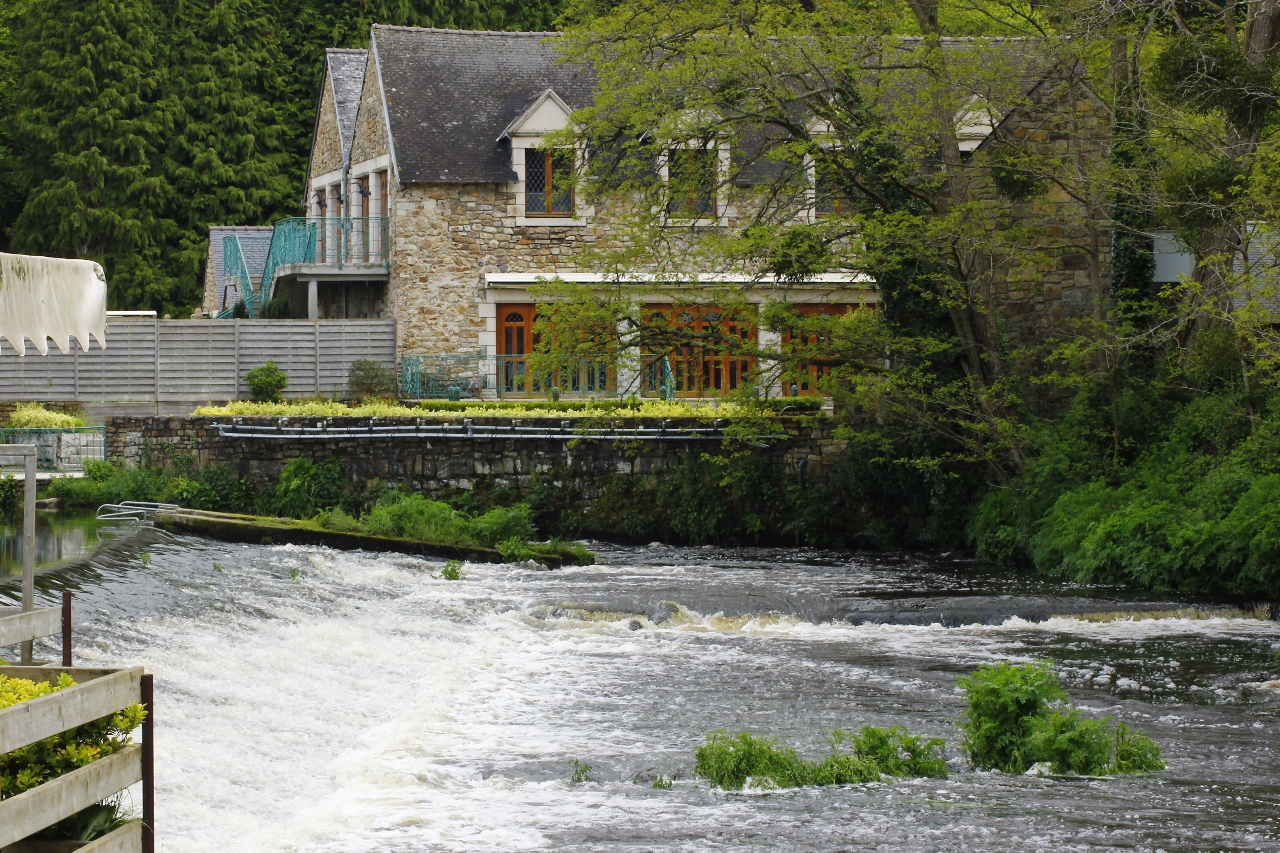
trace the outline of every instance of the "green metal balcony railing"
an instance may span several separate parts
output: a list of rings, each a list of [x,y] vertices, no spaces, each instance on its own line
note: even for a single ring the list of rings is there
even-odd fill
[[[224,264],[227,275],[243,283],[239,291],[245,303],[250,318],[258,318],[263,304],[273,295],[275,281],[283,267],[298,265],[333,265],[338,269],[355,264],[377,264],[389,270],[390,262],[389,218],[385,216],[365,217],[292,217],[276,223],[259,287],[253,289],[236,235],[229,235],[224,240]],[[232,308],[219,313],[218,318],[230,317]]]
[[[607,362],[585,360],[572,369],[558,369],[549,374],[535,375],[529,370],[528,359],[525,355],[489,355],[481,353],[449,353],[445,354],[406,354],[401,357],[401,397],[411,399],[460,399],[466,397],[483,398],[487,393],[500,399],[550,396],[554,392],[565,396],[584,397],[611,395],[615,392],[615,372]]]

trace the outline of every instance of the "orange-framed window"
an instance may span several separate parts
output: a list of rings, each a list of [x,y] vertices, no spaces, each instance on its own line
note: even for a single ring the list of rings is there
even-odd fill
[[[530,148],[525,155],[525,215],[530,216],[571,216],[574,212],[573,152],[564,150],[544,151]]]
[[[705,396],[732,392],[751,382],[757,366],[756,356],[748,354],[757,337],[757,320],[753,309],[750,314],[725,310],[715,306],[649,305],[646,310],[651,323],[667,325],[677,338],[681,332],[688,332],[689,343],[678,343],[675,348],[665,353],[646,354],[642,391],[648,394],[659,394],[665,382],[669,382],[675,394],[683,396]]]
[[[670,149],[667,154],[668,192],[667,212],[670,216],[696,219],[703,218],[713,218],[719,215],[717,194],[720,157],[718,149],[714,147],[703,148],[684,147]]]
[[[840,189],[835,168],[829,164],[817,163],[814,169],[814,194],[815,212],[817,216],[841,215],[849,212],[849,204],[844,194]]]
[[[818,382],[830,374],[831,365],[819,363],[801,363],[790,367],[782,381],[782,397],[809,396],[821,393]],[[806,347],[818,346],[824,342],[825,336],[817,332],[795,328],[782,329],[780,342],[783,353],[795,353]],[[803,317],[826,316],[837,316],[859,308],[856,304],[810,304],[790,306]]]
[[[612,365],[602,361],[584,361],[575,367],[560,369],[541,375],[534,374],[530,368],[528,358],[535,350],[540,340],[540,334],[534,330],[536,305],[528,303],[497,305],[498,369],[500,390],[505,394],[547,394],[554,387],[559,387],[563,392],[575,394],[605,393],[613,390],[616,377]]]

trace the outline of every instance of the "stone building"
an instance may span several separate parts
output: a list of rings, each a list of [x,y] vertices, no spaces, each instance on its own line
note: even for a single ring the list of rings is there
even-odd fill
[[[538,389],[523,383],[524,357],[534,346],[532,286],[551,278],[587,286],[606,280],[604,271],[585,266],[579,251],[618,239],[610,211],[583,206],[556,179],[573,166],[560,154],[542,150],[547,135],[565,127],[571,111],[591,103],[594,74],[558,61],[549,33],[475,32],[374,25],[366,50],[328,50],[304,195],[306,219],[276,227],[277,242],[295,241],[307,251],[274,269],[273,286],[312,317],[390,316],[396,321],[397,357],[474,364],[485,393],[531,393]],[[996,300],[1014,324],[1083,313],[1102,302],[1109,260],[1107,235],[1088,231],[1088,202],[1053,194],[1009,206],[1011,215],[1053,220],[1036,257],[1002,272]],[[691,309],[658,294],[643,297],[678,323],[719,324],[725,336],[759,335],[762,347],[777,346],[779,338],[716,309],[714,288],[733,284],[755,306],[779,297],[824,314],[879,302],[875,283],[857,271],[830,273],[781,288],[720,270],[705,270],[695,285],[709,294]],[[1090,158],[1105,149],[1103,108],[1073,80],[1061,87],[1061,74],[1023,109],[996,122],[962,119],[962,148],[975,155],[998,139],[1027,139],[1059,154],[1082,132],[1090,137]],[[676,393],[699,395],[730,392],[740,386],[747,363],[724,357],[676,367]],[[572,390],[656,393],[654,381],[594,373]],[[735,227],[734,200],[717,194],[699,202],[698,227]],[[771,393],[793,393],[788,387],[773,387]],[[732,152],[721,151],[725,167]]]

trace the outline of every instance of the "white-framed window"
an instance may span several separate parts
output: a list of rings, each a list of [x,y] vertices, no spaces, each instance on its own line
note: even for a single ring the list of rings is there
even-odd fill
[[[659,157],[658,169],[660,178],[665,186],[665,198],[661,212],[665,223],[675,226],[714,226],[727,224],[729,216],[729,197],[726,185],[730,167],[730,148],[727,142],[692,141],[668,146]]]

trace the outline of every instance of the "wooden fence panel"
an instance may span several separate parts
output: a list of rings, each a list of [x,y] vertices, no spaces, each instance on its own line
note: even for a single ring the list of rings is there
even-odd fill
[[[145,317],[109,317],[106,350],[93,345],[83,353],[73,344],[72,353],[64,356],[54,348],[43,358],[28,348],[26,357],[19,357],[6,342],[0,342],[0,400],[102,403],[216,403],[248,397],[243,375],[270,360],[289,375],[288,397],[341,394],[345,390],[351,363],[362,358],[395,368],[395,325],[391,320],[338,320],[304,321],[258,320],[218,321],[160,320]]]

